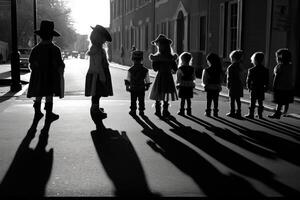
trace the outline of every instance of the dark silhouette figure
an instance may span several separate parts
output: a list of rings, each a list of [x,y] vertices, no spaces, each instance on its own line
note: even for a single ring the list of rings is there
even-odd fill
[[[35,117],[42,118],[44,114],[41,111],[41,102],[43,97],[47,98],[46,99],[45,107],[46,113],[46,118],[50,120],[57,120],[60,116],[52,112],[53,108],[53,96],[64,97],[64,77],[63,77],[65,65],[62,59],[61,54],[60,48],[52,42],[53,38],[61,35],[54,30],[54,22],[43,20],[40,26],[40,30],[35,31],[35,34],[39,35],[42,41],[32,49],[29,59],[30,67],[32,71],[29,84],[27,96],[28,98],[35,97],[34,105],[33,105],[35,112]]]
[[[88,73],[86,74],[85,89],[85,96],[90,97],[91,95],[91,106],[90,111],[96,114],[102,119],[107,118],[107,113],[105,113],[103,108],[100,108],[100,98],[103,97],[113,96],[113,91],[110,71],[109,68],[108,57],[106,52],[104,46],[106,42],[111,42],[112,40],[110,33],[101,25],[97,25],[94,27],[92,27],[92,32],[90,36],[90,40],[92,44],[90,49],[87,54],[90,56]]]
[[[292,57],[291,52],[287,49],[279,49],[276,53],[276,58],[277,64],[274,69],[273,92],[274,90],[274,102],[277,104],[275,113],[273,115],[269,115],[268,117],[276,119],[280,119],[282,112],[281,110],[284,105],[284,111],[283,116],[287,116],[287,113],[289,108],[289,104],[294,102],[294,83],[292,65]]]
[[[221,84],[223,81],[223,73],[221,61],[220,57],[217,54],[213,53],[209,53],[206,58],[208,66],[208,68],[204,69],[202,75],[202,85],[203,85],[207,95],[206,97],[207,101],[207,105],[205,113],[206,116],[211,116],[211,109],[212,101],[214,104],[213,115],[218,117],[219,108],[218,110],[219,94],[222,89]]]
[[[243,91],[242,70],[242,65],[241,65],[243,57],[243,51],[239,50],[235,50],[231,52],[229,56],[232,64],[227,68],[227,86],[229,91],[230,103],[230,112],[226,115],[230,117],[235,117],[239,119],[241,119],[242,118],[241,113],[241,102],[240,98],[243,97]],[[237,111],[235,108],[235,102],[237,105]]]
[[[180,108],[177,114],[180,115],[184,115],[185,113],[185,102],[187,102],[187,107],[186,111],[188,115],[192,115],[191,100],[193,97],[193,90],[195,86],[194,80],[196,79],[195,70],[193,66],[191,66],[192,56],[191,54],[187,52],[183,52],[179,57],[179,67],[177,73],[177,77],[176,86],[178,90],[178,95],[181,100],[180,104]]]
[[[254,117],[254,113],[256,106],[256,101],[258,101],[258,115],[259,119],[263,119],[263,109],[264,111],[263,101],[265,98],[265,91],[267,90],[268,82],[268,71],[263,65],[264,58],[264,54],[261,52],[257,52],[252,55],[251,60],[251,61],[254,66],[248,70],[247,81],[247,86],[250,92],[250,96],[251,102],[249,109],[249,113],[245,116],[246,118],[253,119]]]
[[[222,144],[218,142],[206,133],[195,130],[191,128],[186,128],[175,119],[165,120],[174,129],[170,129],[175,133],[196,146],[203,151],[217,160],[231,169],[239,173],[244,175],[255,179],[267,185],[283,195],[284,196],[299,196],[300,192],[276,180],[274,174],[260,165],[238,153],[234,151]],[[255,131],[248,130],[247,132],[243,133],[250,137],[251,134],[256,135]],[[213,117],[216,119],[221,119],[217,117]],[[293,152],[298,152],[297,150]],[[262,135],[262,133],[259,134]]]
[[[222,173],[211,163],[205,159],[192,149],[164,132],[163,130],[158,128],[147,116],[143,116],[140,119],[138,116],[134,116],[134,118],[144,129],[142,132],[151,139],[147,143],[153,150],[160,154],[165,158],[171,162],[183,172],[191,177],[203,192],[208,196],[242,196],[261,197],[263,196],[250,185],[247,181],[240,177],[236,175],[231,173],[228,176]],[[184,126],[180,128],[183,134],[188,134],[187,130]]]
[[[33,149],[29,147],[31,142],[34,138],[36,133],[36,128],[40,119],[40,118],[35,117],[32,124],[25,137],[21,143],[11,164],[6,174],[1,183],[0,188],[0,196],[15,197],[43,197],[45,194],[45,189],[51,173],[53,162],[53,148],[46,152],[46,148],[48,141],[50,125],[51,125],[52,121],[46,121],[44,126],[40,133],[38,142],[35,148]]]
[[[116,196],[158,196],[157,194],[153,194],[150,190],[147,182],[143,168],[135,150],[125,132],[119,133],[119,131],[110,129],[107,129],[100,133],[96,131],[92,131],[91,134],[95,147],[101,162],[107,174],[112,181],[115,187],[115,192]]]
[[[154,71],[158,72],[152,87],[149,98],[152,100],[155,100],[155,109],[156,109],[155,113],[158,117],[162,116],[166,118],[170,116],[169,107],[169,101],[173,101],[178,100],[178,98],[173,78],[172,71],[174,74],[177,70],[177,66],[176,62],[178,55],[172,53],[172,47],[171,49],[172,40],[168,39],[165,35],[161,34],[151,43],[156,46],[158,50],[155,54],[150,54],[149,58],[152,64],[152,67]],[[163,101],[163,111],[161,114],[161,101]]]
[[[132,54],[131,58],[133,62],[133,66],[129,69],[127,74],[127,78],[125,79],[126,91],[130,92],[131,96],[131,103],[130,110],[129,114],[134,115],[136,114],[137,107],[136,103],[138,99],[139,102],[139,113],[140,115],[144,115],[145,105],[145,93],[149,88],[151,84],[149,74],[149,70],[145,67],[144,67],[142,63],[143,59],[143,52],[141,51],[133,51]]]

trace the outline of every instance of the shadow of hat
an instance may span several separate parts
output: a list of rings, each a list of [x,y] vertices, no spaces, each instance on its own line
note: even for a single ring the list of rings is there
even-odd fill
[[[107,30],[107,29],[100,25],[97,25],[94,27],[91,26],[92,30],[97,32],[103,36],[104,36],[105,40],[109,42],[112,42],[112,38],[110,34]]]
[[[57,37],[61,35],[56,31],[54,29],[54,22],[52,21],[43,20],[44,21],[41,21],[40,28],[41,29],[34,31],[34,33],[40,36],[47,35],[51,35]]]
[[[173,43],[173,41],[169,39],[163,34],[159,34],[159,35],[155,40],[150,43],[153,45],[155,45],[155,43],[168,43],[169,45]]]

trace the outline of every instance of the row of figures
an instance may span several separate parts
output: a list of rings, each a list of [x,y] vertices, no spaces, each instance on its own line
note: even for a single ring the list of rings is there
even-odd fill
[[[195,70],[191,65],[192,57],[191,53],[185,52],[179,56],[179,63],[177,66],[178,55],[172,52],[172,40],[161,34],[151,43],[157,47],[157,52],[149,56],[154,71],[157,71],[157,75],[151,89],[149,98],[155,101],[155,114],[160,117],[170,117],[169,102],[181,99],[178,115],[192,114],[191,100],[193,97],[193,90],[195,86]],[[64,98],[64,71],[65,65],[61,57],[60,48],[52,43],[53,37],[59,37],[60,35],[54,28],[54,21],[41,20],[40,29],[34,32],[42,39],[32,50],[29,59],[31,74],[27,96],[29,98],[35,97],[34,104],[35,118],[40,119],[45,115],[41,112],[41,101],[44,96],[46,100],[45,106],[46,114],[46,120],[51,121],[59,119],[59,115],[52,112],[53,108],[53,96]],[[108,30],[100,25],[96,25],[92,30],[90,36],[91,46],[87,54],[90,57],[89,66],[86,76],[85,85],[85,96],[91,97],[91,103],[90,112],[93,120],[100,128],[103,127],[102,120],[108,117],[106,112],[100,106],[100,99],[103,97],[113,96],[113,91],[112,82],[107,55],[105,48],[106,42],[112,42],[112,38]],[[286,49],[279,49],[276,53],[276,58],[277,64],[273,71],[275,76],[273,88],[274,94],[274,100],[277,104],[277,108],[275,113],[268,117],[275,118],[280,118],[282,106],[285,106],[285,112],[287,112],[289,103],[293,103],[293,84],[291,62],[291,53]],[[149,70],[143,66],[143,52],[133,49],[132,54],[133,66],[128,70],[128,74],[125,82],[126,88],[131,94],[131,99],[130,114],[135,115],[137,108],[136,101],[139,100],[139,114],[144,116],[145,104],[145,91],[149,89],[151,84],[149,76]],[[268,76],[267,71],[263,66],[264,54],[258,51],[250,58],[254,66],[248,70],[247,85],[251,93],[251,99],[250,112],[246,117],[253,118],[256,101],[258,101],[258,117],[262,118],[264,94],[267,87],[267,80]],[[207,106],[205,114],[210,117],[212,111],[211,107],[214,102],[213,115],[218,117],[218,103],[222,80],[224,76],[220,59],[218,55],[211,53],[207,57],[208,68],[204,70],[202,79],[205,90],[207,94]],[[230,112],[228,116],[241,118],[241,103],[240,99],[243,95],[242,70],[243,51],[239,50],[235,50],[230,54],[231,64],[227,70],[227,85],[229,90],[230,102]],[[177,76],[176,85],[172,74],[176,72]]]
[[[155,115],[166,118],[170,116],[169,108],[169,101],[174,101],[180,99],[180,107],[177,114],[182,115],[192,115],[192,109],[191,100],[193,97],[193,90],[195,87],[195,69],[191,66],[192,58],[192,54],[188,52],[184,52],[178,57],[171,49],[172,40],[161,34],[151,43],[157,47],[157,52],[149,56],[153,70],[157,72],[149,97],[150,99],[155,101]],[[281,114],[281,110],[284,105],[284,113],[287,113],[289,104],[293,102],[293,89],[291,61],[291,52],[287,49],[279,49],[276,53],[276,58],[277,64],[274,70],[274,83],[273,87],[274,93],[274,100],[277,104],[276,112],[268,117],[280,119]],[[137,99],[139,102],[139,114],[144,116],[145,104],[145,92],[149,89],[151,84],[149,76],[149,71],[143,64],[143,51],[133,50],[131,57],[133,63],[132,67],[128,70],[127,78],[125,80],[126,90],[131,93],[130,115],[136,115],[137,105]],[[256,102],[258,102],[257,116],[262,120],[264,107],[263,102],[265,98],[265,92],[268,88],[268,70],[263,66],[264,58],[264,52],[255,52],[250,59],[253,67],[248,70],[246,84],[250,92],[251,102],[249,109],[249,113],[244,117],[253,119],[255,115]],[[209,53],[206,58],[208,66],[202,73],[202,84],[206,92],[207,104],[205,115],[209,116],[213,115],[218,116],[219,93],[221,93],[224,74],[220,57],[214,53]],[[242,50],[233,50],[229,56],[231,63],[226,71],[227,83],[227,87],[229,91],[230,103],[230,112],[226,115],[230,117],[242,118],[241,111],[241,98],[244,94],[243,79],[242,75],[243,69],[242,65],[244,57]],[[177,80],[174,82],[172,74],[176,73]]]

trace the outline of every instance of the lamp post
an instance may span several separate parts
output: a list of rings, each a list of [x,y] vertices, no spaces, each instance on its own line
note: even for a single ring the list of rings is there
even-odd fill
[[[20,82],[20,59],[18,51],[18,46],[17,27],[17,9],[16,0],[11,0],[11,22],[12,40],[12,44],[11,63],[11,78],[12,76],[11,91],[13,92],[17,92],[21,90],[22,88],[22,86]]]

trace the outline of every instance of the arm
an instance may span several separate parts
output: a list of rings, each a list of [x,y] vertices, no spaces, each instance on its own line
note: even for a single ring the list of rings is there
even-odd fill
[[[246,81],[247,87],[250,92],[251,89],[251,84],[252,78],[252,74],[250,70],[249,68]]]
[[[127,74],[127,78],[123,81],[125,81],[126,91],[130,91],[130,84],[131,78],[131,74],[128,70]]]
[[[176,84],[178,87],[182,81],[182,76],[183,74],[181,69],[178,69],[177,73],[177,77]]]
[[[104,59],[102,54],[97,54],[90,57],[90,62],[93,62],[90,64],[95,64],[95,68],[96,66],[98,73],[99,71],[99,77],[101,82],[105,82],[106,80],[106,75],[105,77],[103,62],[104,64],[103,60],[104,62],[103,58]]]
[[[202,75],[202,84],[200,85],[204,86],[208,84],[208,77],[209,79],[207,71],[204,69]]]
[[[151,84],[150,79],[149,72],[147,72],[145,79],[145,85],[146,83],[145,90],[148,90],[149,89]]]

